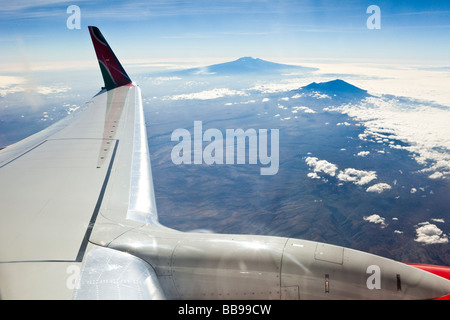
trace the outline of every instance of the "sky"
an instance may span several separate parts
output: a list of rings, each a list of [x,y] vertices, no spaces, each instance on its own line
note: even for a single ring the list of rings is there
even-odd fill
[[[246,56],[250,56],[275,60],[342,59],[357,61],[420,61],[424,63],[450,66],[450,1],[382,1],[253,0],[208,0],[104,1],[71,0],[15,1],[0,0],[0,7],[0,66],[3,72],[14,71],[20,64],[27,63],[38,69],[53,68],[67,69],[87,66],[94,56],[86,26],[95,25],[100,28],[119,57],[125,56],[125,62],[162,61],[190,61],[198,64],[207,58],[219,61]],[[368,29],[367,20],[374,16],[366,11],[371,4],[380,8],[379,29]],[[80,29],[69,29],[66,24],[74,12],[66,10],[73,4],[80,9],[79,21]]]

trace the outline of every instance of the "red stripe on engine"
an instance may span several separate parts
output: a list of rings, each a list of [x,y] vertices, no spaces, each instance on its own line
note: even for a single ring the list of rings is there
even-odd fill
[[[407,263],[409,265],[426,271],[450,280],[450,267],[434,265],[425,264]]]
[[[438,276],[442,277],[448,280],[450,280],[450,267],[434,265],[424,264],[410,263],[406,263],[406,264],[420,269],[434,274]],[[435,300],[450,300],[450,294],[438,298],[432,299]]]

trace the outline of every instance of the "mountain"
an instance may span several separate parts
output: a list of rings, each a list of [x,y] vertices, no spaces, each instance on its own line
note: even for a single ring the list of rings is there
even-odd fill
[[[318,83],[314,82],[306,86],[299,88],[303,90],[315,91],[335,96],[334,95],[342,97],[363,98],[363,97],[370,96],[366,90],[361,89],[345,81],[340,79],[336,79],[331,81]]]
[[[280,74],[288,72],[309,72],[317,70],[317,68],[313,68],[293,65],[281,64],[263,60],[258,58],[247,57],[243,57],[234,61],[202,67],[188,69],[174,72],[180,75],[227,75],[250,74],[256,74],[260,73],[269,74]]]

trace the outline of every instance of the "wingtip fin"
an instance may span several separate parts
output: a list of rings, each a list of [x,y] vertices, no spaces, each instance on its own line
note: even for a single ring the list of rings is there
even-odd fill
[[[106,90],[110,90],[124,85],[128,85],[132,83],[132,81],[122,66],[104,37],[98,28],[94,26],[90,26],[88,27],[91,37],[101,70],[105,85]]]

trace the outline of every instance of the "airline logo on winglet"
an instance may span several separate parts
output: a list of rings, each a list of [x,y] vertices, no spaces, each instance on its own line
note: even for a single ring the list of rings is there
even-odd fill
[[[110,90],[121,86],[131,84],[132,81],[122,66],[100,31],[97,27],[89,26],[89,30],[93,43],[95,51],[97,56],[104,81],[106,90]]]

